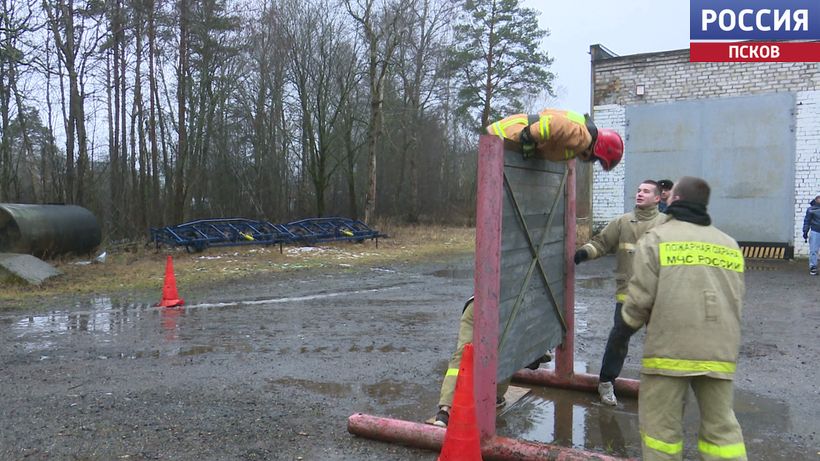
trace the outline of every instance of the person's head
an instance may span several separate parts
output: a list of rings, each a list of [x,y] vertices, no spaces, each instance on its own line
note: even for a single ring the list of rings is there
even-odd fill
[[[816,205],[820,205],[820,195],[817,195],[812,202],[809,203]]]
[[[643,209],[649,208],[653,206],[657,206],[660,200],[660,192],[658,183],[656,181],[647,179],[641,182],[638,187],[635,198],[635,203],[636,207]]]
[[[660,190],[661,202],[667,203],[669,196],[674,184],[671,180],[667,179],[663,179],[658,181],[657,180]]]
[[[677,201],[682,200],[707,206],[709,201],[710,192],[710,188],[707,182],[700,178],[688,176],[683,176],[674,185],[670,193],[669,200],[670,205]]]
[[[592,148],[593,160],[598,160],[605,171],[611,171],[620,162],[623,156],[624,148],[623,140],[615,130],[601,128],[597,130],[597,137]]]

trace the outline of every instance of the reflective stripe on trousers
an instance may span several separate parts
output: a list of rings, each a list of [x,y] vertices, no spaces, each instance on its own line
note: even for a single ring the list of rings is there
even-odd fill
[[[685,397],[690,387],[693,390],[700,414],[698,451],[700,459],[706,461],[746,461],[746,452],[741,429],[733,410],[733,384],[731,380],[711,378],[706,376],[676,377],[642,373],[639,397],[639,420],[641,433],[643,461],[681,461],[684,453],[682,420]]]

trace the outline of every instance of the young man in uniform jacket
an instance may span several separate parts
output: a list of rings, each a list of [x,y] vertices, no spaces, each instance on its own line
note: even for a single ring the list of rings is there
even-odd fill
[[[613,325],[610,331],[600,369],[598,390],[602,403],[609,405],[617,405],[617,399],[614,393],[614,381],[621,373],[628,351],[628,344],[633,331],[625,326],[621,318],[621,308],[626,295],[627,284],[632,272],[632,259],[637,241],[650,229],[664,222],[668,218],[666,214],[659,213],[658,206],[660,195],[658,184],[652,180],[645,180],[638,187],[635,199],[635,207],[633,211],[624,214],[609,222],[606,227],[586,244],[576,251],[574,258],[576,264],[592,259],[596,259],[607,254],[616,254],[617,264],[615,272],[616,284],[616,301]]]
[[[701,417],[698,445],[701,460],[747,460],[741,429],[733,410],[733,381],[740,343],[742,302],[744,295],[744,260],[736,240],[712,226],[707,210],[710,188],[701,178],[683,177],[674,185],[667,213],[672,216],[667,222],[652,229],[640,240],[634,259],[634,273],[628,284],[628,294],[622,310],[623,321],[635,330],[646,324],[639,398],[639,420],[644,461],[681,460],[683,452],[682,416],[687,391],[691,387],[697,400]]]

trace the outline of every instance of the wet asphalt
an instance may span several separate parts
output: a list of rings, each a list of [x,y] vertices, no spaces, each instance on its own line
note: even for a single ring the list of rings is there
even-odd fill
[[[115,460],[435,460],[436,453],[358,438],[347,433],[347,417],[358,412],[419,422],[434,414],[440,380],[455,341],[462,304],[472,291],[472,260],[467,257],[421,264],[290,272],[192,291],[178,287],[187,305],[172,310],[152,307],[157,300],[142,294],[109,294],[0,313],[0,459]],[[808,276],[802,262],[748,262],[743,344],[736,383],[736,410],[746,438],[749,459],[773,460],[820,459],[820,401],[816,360],[820,355],[820,279]],[[618,408],[603,407],[593,394],[539,388],[503,410],[497,421],[499,435],[581,448],[619,456],[640,456],[636,401],[622,398]],[[612,257],[579,265],[576,286],[576,369],[596,373],[612,317],[614,284],[611,278]],[[697,409],[691,404],[686,413],[686,459],[696,459]],[[634,338],[623,376],[638,378],[641,334]]]

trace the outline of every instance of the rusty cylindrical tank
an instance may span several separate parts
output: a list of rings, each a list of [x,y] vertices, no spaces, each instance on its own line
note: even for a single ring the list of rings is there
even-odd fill
[[[101,243],[101,229],[97,219],[88,209],[74,205],[57,205],[11,204],[0,204],[0,252],[25,253],[41,257],[50,257],[61,254],[72,253],[78,254],[89,253]]]

